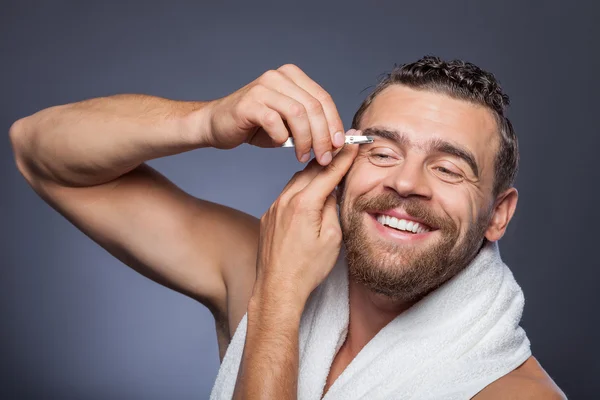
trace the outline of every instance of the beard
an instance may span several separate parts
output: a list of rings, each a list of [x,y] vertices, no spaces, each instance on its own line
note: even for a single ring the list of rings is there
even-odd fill
[[[395,301],[416,302],[460,272],[471,262],[486,241],[484,235],[491,212],[481,214],[461,239],[459,228],[451,218],[436,215],[423,200],[415,198],[403,198],[393,193],[389,192],[372,198],[360,196],[354,205],[347,205],[343,194],[340,199],[340,215],[344,243],[346,250],[349,278],[355,282],[363,285],[373,292],[384,295]],[[422,221],[428,226],[437,228],[435,235],[442,236],[434,242],[429,238],[419,244],[405,244],[383,239],[367,233],[364,220],[367,211],[371,213],[379,213],[399,207],[403,208],[406,213]]]

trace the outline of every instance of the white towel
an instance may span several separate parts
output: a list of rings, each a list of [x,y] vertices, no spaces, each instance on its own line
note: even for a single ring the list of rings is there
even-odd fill
[[[531,356],[530,343],[523,329],[519,325],[524,303],[523,293],[510,270],[502,261],[497,243],[488,241],[468,267],[385,326],[357,355],[333,384],[322,399],[326,400],[343,399],[469,399],[486,386],[516,368]],[[345,258],[342,254],[329,276],[309,297],[301,319],[299,338],[299,355],[298,400],[320,400],[333,358],[345,340],[349,318],[347,269]],[[232,399],[244,346],[247,327],[247,314],[237,328],[224,358],[211,394],[211,400]]]

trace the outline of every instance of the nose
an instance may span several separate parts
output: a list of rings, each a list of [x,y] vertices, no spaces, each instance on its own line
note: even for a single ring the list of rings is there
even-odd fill
[[[384,187],[389,188],[395,191],[402,197],[418,196],[427,199],[432,198],[432,189],[423,163],[418,160],[410,160],[406,158],[403,163],[395,167],[389,169],[389,173],[383,181]]]

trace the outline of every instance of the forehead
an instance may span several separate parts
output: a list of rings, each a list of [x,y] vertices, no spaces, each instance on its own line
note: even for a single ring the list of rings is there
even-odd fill
[[[425,90],[417,90],[401,85],[391,85],[377,95],[363,116],[360,123],[360,129],[377,126],[399,131],[407,135],[411,142],[416,144],[433,139],[442,139],[457,143],[469,149],[476,156],[478,163],[485,168],[492,163],[498,144],[497,124],[491,111],[484,107],[466,101],[455,99],[444,94]]]

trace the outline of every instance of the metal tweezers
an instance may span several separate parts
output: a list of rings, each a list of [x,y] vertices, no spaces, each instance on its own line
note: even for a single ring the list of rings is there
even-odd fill
[[[366,144],[373,143],[374,139],[374,136],[365,136],[359,135],[355,136],[349,135],[345,137],[345,144]],[[294,143],[294,139],[291,137],[285,141],[281,147],[295,147]]]

